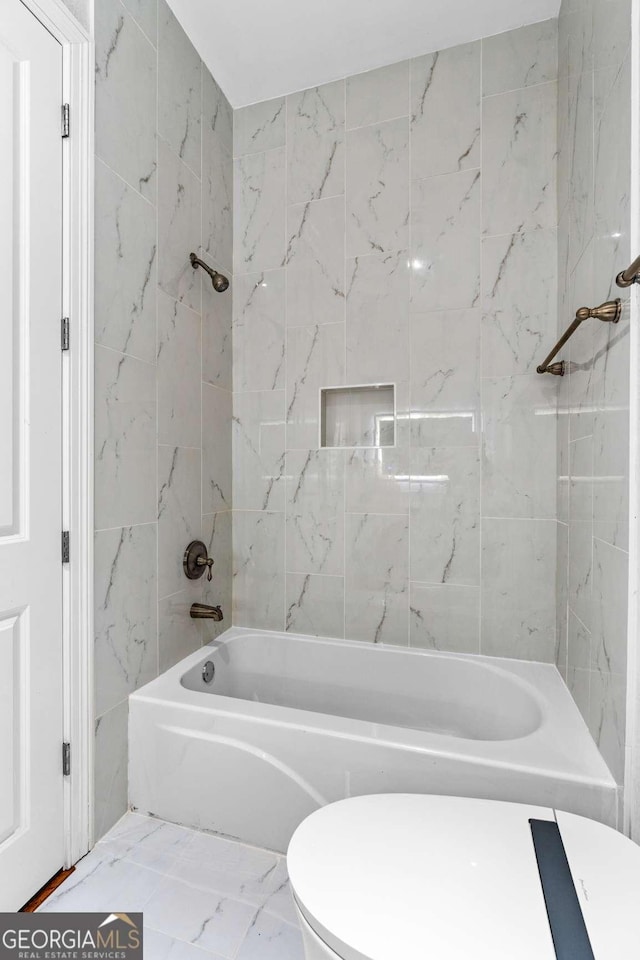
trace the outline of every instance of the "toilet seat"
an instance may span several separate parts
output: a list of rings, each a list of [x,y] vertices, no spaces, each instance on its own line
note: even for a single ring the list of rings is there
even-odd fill
[[[469,960],[557,960],[528,820],[557,821],[582,912],[596,960],[632,956],[640,939],[637,903],[640,897],[640,849],[621,834],[594,821],[545,808],[505,802],[419,795],[374,795],[343,800],[316,811],[299,826],[290,843],[287,858],[292,889],[300,913],[316,936],[341,960]]]

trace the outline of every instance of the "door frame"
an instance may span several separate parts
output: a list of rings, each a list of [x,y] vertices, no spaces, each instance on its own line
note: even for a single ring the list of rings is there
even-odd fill
[[[65,868],[72,865],[89,850],[93,842],[93,765],[94,761],[93,644],[93,426],[94,411],[93,388],[93,209],[94,187],[93,143],[94,129],[94,46],[89,33],[60,0],[21,0],[62,46],[63,66],[63,102],[70,104],[70,136],[63,141],[63,315],[70,319],[70,350],[61,354],[63,366],[62,396],[63,474],[62,529],[70,531],[70,563],[63,566],[63,739],[71,744],[71,774],[64,779]]]

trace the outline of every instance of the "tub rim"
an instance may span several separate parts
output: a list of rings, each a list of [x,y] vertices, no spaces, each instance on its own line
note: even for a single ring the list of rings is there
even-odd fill
[[[185,687],[181,681],[183,675],[207,659],[207,651],[218,648],[236,638],[254,636],[362,648],[363,642],[233,626],[219,635],[128,696],[132,703],[168,704],[183,711],[301,731],[378,744],[444,758],[461,758],[481,765],[513,767],[525,772],[565,778],[590,785],[611,788],[617,785],[597,747],[555,664],[463,653],[426,650],[379,644],[378,648],[396,654],[480,662],[493,672],[504,673],[533,696],[542,716],[540,725],[529,734],[506,740],[479,740],[391,725],[225,696],[214,692],[195,690]],[[563,742],[578,743],[584,748],[582,762],[576,763],[576,751],[558,752],[558,741],[549,735],[554,725],[553,713],[564,732]],[[548,763],[550,750],[556,762]],[[519,762],[513,754],[520,754]]]

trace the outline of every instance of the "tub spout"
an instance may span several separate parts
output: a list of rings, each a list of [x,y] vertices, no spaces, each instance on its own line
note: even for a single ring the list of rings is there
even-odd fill
[[[218,622],[223,620],[223,613],[220,606],[211,606],[199,603],[192,603],[190,610],[190,616],[194,619],[212,619]]]

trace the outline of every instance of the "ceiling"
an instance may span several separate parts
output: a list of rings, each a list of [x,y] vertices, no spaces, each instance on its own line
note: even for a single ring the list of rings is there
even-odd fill
[[[314,0],[224,0],[168,0],[172,8],[199,53],[235,108],[289,93],[381,66],[553,17],[558,15],[560,0]]]

